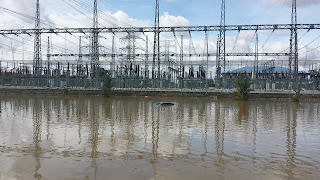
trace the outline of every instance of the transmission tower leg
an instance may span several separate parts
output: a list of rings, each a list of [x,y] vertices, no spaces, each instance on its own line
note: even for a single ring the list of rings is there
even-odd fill
[[[77,75],[79,78],[82,72],[82,38],[80,35],[79,40],[79,58],[77,64]]]
[[[47,66],[47,70],[46,75],[49,76],[51,75],[50,66],[51,62],[50,61],[50,39],[48,35],[47,51],[47,64],[48,62]]]
[[[149,71],[148,62],[149,56],[148,52],[149,54],[148,47],[148,36],[146,36],[146,47],[145,54],[146,52],[145,61],[145,78],[146,80],[149,76]]]
[[[208,42],[209,44],[208,37],[208,33],[209,32],[205,31],[205,35],[206,47],[205,46],[206,50],[206,78],[205,76],[206,80],[206,93],[208,93],[208,89],[209,85],[208,83],[209,73],[209,46]]]
[[[40,76],[41,74],[42,59],[41,50],[41,35],[39,30],[40,28],[40,4],[39,0],[37,0],[36,7],[35,27],[36,31],[34,39],[34,51],[33,68],[33,74],[36,76]]]
[[[292,0],[292,6],[291,25],[291,31],[290,44],[290,48],[289,67],[289,77],[293,79],[295,83],[296,84],[298,80],[298,49],[297,30],[297,13],[296,0]],[[293,87],[296,88],[298,87]]]
[[[110,69],[112,78],[115,78],[115,36],[113,36],[112,39],[112,56],[111,65]]]
[[[259,74],[258,63],[259,59],[258,54],[259,49],[258,48],[258,32],[256,32],[256,37],[255,52],[255,58],[254,73],[254,78],[255,78],[257,79]]]
[[[217,88],[220,88],[221,84],[221,73],[220,58],[220,35],[218,35],[217,40],[217,49],[216,64],[216,75],[215,84]]]
[[[91,57],[92,57],[91,62],[92,66],[91,64],[92,77],[94,78],[98,76],[99,62],[99,40],[98,23],[98,19],[97,4],[97,0],[94,0],[93,18],[93,24],[92,41],[92,53]]]
[[[184,73],[185,75],[184,70],[185,72],[184,65],[184,61],[183,63],[184,59],[184,50],[183,45],[184,47],[183,39],[183,35],[181,35],[181,42],[180,55],[180,59],[181,73],[181,78],[184,79]]]
[[[226,62],[225,45],[225,32],[226,34],[225,25],[225,0],[222,0],[221,10],[221,14],[220,31],[220,36],[219,51],[219,55],[218,68],[220,68],[219,73],[219,78],[221,75],[221,63],[223,63],[224,74],[225,72],[226,74]]]
[[[153,57],[153,62],[152,73],[153,79],[158,79],[159,81],[158,85],[160,88],[160,34],[159,25],[160,21],[159,10],[159,0],[156,0],[155,18],[155,23],[154,40]],[[155,73],[156,69],[156,66],[158,67],[157,78]]]

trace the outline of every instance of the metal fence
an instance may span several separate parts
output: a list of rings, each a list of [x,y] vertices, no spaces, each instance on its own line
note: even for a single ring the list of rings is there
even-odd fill
[[[113,79],[112,82],[113,87],[118,88],[159,88],[164,89],[168,88],[173,89],[171,88],[186,89],[203,89],[207,87],[207,83],[208,82],[204,79],[179,79],[175,81],[166,80],[152,79],[129,79],[126,78],[122,79]],[[208,87],[210,84],[212,86],[213,83],[209,84],[208,83]]]
[[[42,76],[38,77],[24,76],[0,76],[0,86],[21,86],[44,87],[54,88],[56,87],[93,88],[101,89],[103,85],[103,78],[74,77],[62,76]],[[120,89],[123,88],[150,88],[173,89],[207,89],[214,87],[214,80],[198,79],[177,79],[173,81],[171,80],[147,79],[119,78],[116,79],[112,79],[112,87]],[[253,82],[252,88],[259,90],[265,90],[269,91],[276,90],[290,90],[299,88],[303,88],[307,90],[320,90],[320,79],[305,79],[296,81],[286,80],[276,80],[260,79],[258,80],[252,80]],[[237,85],[233,83],[233,79],[226,79],[222,81],[221,86],[215,88],[224,89],[232,89],[237,88]]]
[[[307,80],[300,80],[296,81],[288,80],[275,80],[261,79],[259,80],[252,80],[253,84],[251,87],[254,89],[259,90],[273,91],[278,90],[288,90],[297,89],[316,90],[320,90],[320,81],[319,79]],[[224,80],[223,83],[222,89],[230,89],[237,88],[237,85],[233,83],[233,80],[229,79],[228,80]]]
[[[72,87],[93,88],[101,88],[102,86],[102,79],[92,79],[77,77],[47,77],[43,76],[37,77],[27,77],[7,76],[0,76],[0,85],[3,86],[22,86],[43,87],[47,87],[51,88],[58,87]]]

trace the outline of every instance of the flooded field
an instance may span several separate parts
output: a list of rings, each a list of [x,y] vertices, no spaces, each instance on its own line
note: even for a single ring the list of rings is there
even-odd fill
[[[227,179],[293,179],[316,180],[320,179],[320,102],[303,102],[296,104],[286,101],[260,101],[238,102],[230,100],[215,100],[190,98],[186,99],[163,99],[147,97],[119,97],[108,99],[96,97],[73,97],[17,96],[1,96],[0,133],[0,179],[6,180],[11,179],[105,179],[158,180]],[[167,107],[153,105],[158,101],[172,101],[176,105]]]

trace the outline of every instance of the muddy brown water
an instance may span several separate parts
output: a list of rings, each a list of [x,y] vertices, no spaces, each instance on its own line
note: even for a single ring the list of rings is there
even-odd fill
[[[0,122],[0,179],[111,179],[153,180],[224,179],[306,179],[316,180],[320,179],[320,102],[302,102],[297,104],[286,101],[256,101],[240,102],[229,100],[212,100],[204,98],[171,98],[163,99],[151,97],[118,97],[107,99],[96,97],[71,97],[29,96],[0,96],[1,107]],[[174,106],[165,107],[153,105],[158,101],[168,101],[175,102]]]

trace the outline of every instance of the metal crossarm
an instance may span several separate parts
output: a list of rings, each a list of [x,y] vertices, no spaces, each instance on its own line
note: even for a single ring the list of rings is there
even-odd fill
[[[73,34],[78,33],[91,33],[94,31],[100,33],[117,33],[126,32],[124,33],[131,32],[154,32],[156,27],[131,27],[127,28],[119,27],[114,28],[56,28],[52,29],[52,28],[46,29],[48,28],[34,29],[20,29],[0,30],[0,34],[3,35],[11,34],[15,35],[22,34],[35,34],[38,32],[42,34],[51,33],[59,34],[60,33],[69,33]],[[259,30],[291,30],[292,26],[291,24],[264,24],[259,25],[225,25],[225,31],[235,31],[250,30],[254,31]],[[218,25],[216,26],[191,26],[169,27],[159,27],[159,32],[178,32],[201,31],[220,31],[220,26]],[[296,26],[297,30],[303,30],[320,29],[320,24],[297,24]]]

